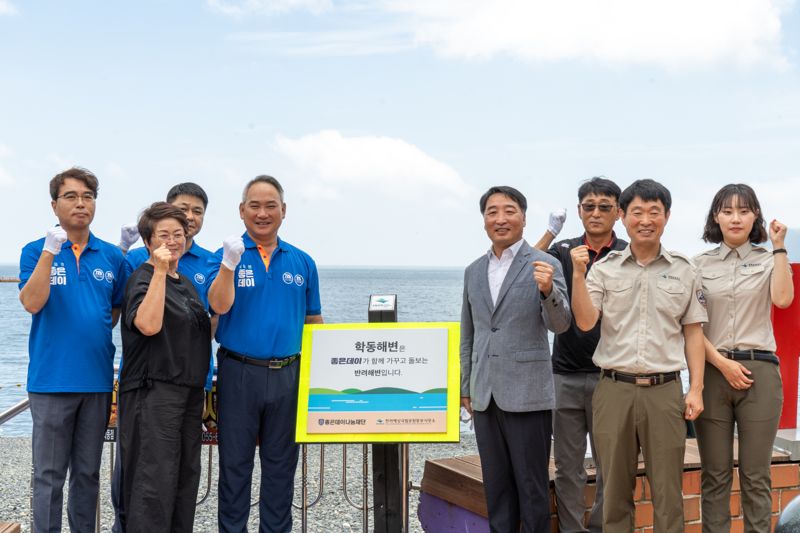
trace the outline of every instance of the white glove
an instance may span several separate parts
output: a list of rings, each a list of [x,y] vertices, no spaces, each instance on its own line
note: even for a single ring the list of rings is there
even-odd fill
[[[123,252],[127,252],[131,246],[139,239],[138,224],[125,224],[121,227],[119,247]]]
[[[562,229],[567,216],[566,209],[560,208],[550,213],[549,217],[547,230],[555,237],[560,233]]]
[[[223,254],[222,265],[233,272],[239,263],[242,255],[245,249],[241,236],[235,235],[234,236],[230,236],[223,240]]]
[[[58,255],[61,251],[63,243],[67,241],[67,233],[61,226],[56,226],[49,229],[46,234],[43,250],[49,252],[54,256]]]

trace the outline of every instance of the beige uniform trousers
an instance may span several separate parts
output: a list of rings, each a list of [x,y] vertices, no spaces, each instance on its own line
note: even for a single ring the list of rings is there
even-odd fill
[[[772,450],[779,422],[783,396],[779,366],[763,361],[741,361],[751,371],[754,382],[749,390],[734,390],[715,366],[706,363],[704,382],[704,411],[695,423],[702,466],[702,520],[704,533],[723,533],[729,531],[731,522],[729,502],[732,480],[734,422],[737,427],[739,455],[739,472],[745,532],[769,532],[771,527],[771,485],[770,470]]]
[[[682,479],[686,432],[683,414],[685,407],[680,380],[647,387],[612,380],[608,377],[602,377],[596,389],[593,398],[594,438],[600,461],[604,483],[603,531],[610,533],[625,533],[634,531],[635,507],[633,497],[640,447],[644,458],[646,471],[653,495],[655,533],[682,533],[684,529],[682,489]]]

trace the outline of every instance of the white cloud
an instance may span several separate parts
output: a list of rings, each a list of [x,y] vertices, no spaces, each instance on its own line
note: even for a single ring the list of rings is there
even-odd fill
[[[585,59],[609,63],[655,64],[672,68],[726,61],[744,64],[763,63],[782,65],[786,62],[780,49],[782,13],[788,10],[792,2],[783,0],[746,0],[739,2],[724,0],[619,0],[600,2],[596,0],[561,0],[557,2],[542,0],[386,0],[384,6],[391,11],[411,15],[415,24],[417,42],[431,46],[445,57],[484,58],[505,54],[533,61]]]
[[[273,51],[307,55],[354,55],[392,53],[415,47],[430,47],[445,58],[484,59],[505,55],[531,62],[579,60],[611,64],[655,65],[672,69],[721,63],[745,65],[764,64],[781,68],[789,63],[782,47],[782,16],[794,8],[795,0],[671,0],[606,0],[377,0],[371,3],[358,0],[272,0],[206,0],[212,9],[231,16],[254,14],[276,14],[303,10],[314,15],[330,15],[334,29],[299,32],[234,34],[233,39]],[[336,14],[344,15],[354,30],[342,30]]]
[[[15,6],[8,0],[0,0],[0,16],[5,15],[13,15],[18,12]]]
[[[207,3],[210,8],[223,14],[235,17],[254,14],[278,14],[296,10],[306,10],[316,14],[332,10],[333,6],[332,0],[212,0],[207,0]]]
[[[453,168],[429,155],[419,148],[401,139],[375,136],[347,137],[334,130],[327,130],[295,139],[279,136],[275,140],[275,149],[290,159],[311,181],[311,186],[306,188],[305,194],[330,199],[344,188],[374,189],[386,194],[408,196],[431,190],[451,198],[462,198],[470,194],[471,189]]]

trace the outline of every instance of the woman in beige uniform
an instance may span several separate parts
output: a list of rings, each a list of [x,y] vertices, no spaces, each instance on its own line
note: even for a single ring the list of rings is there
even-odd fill
[[[705,410],[695,423],[702,464],[702,516],[704,533],[718,533],[730,530],[729,500],[732,481],[734,423],[737,428],[742,505],[746,532],[766,532],[770,530],[771,497],[770,462],[783,399],[776,347],[770,317],[771,306],[788,307],[794,298],[791,273],[784,244],[787,227],[773,219],[768,230],[753,188],[743,184],[731,184],[723,187],[715,196],[708,214],[703,239],[720,245],[696,257],[696,264],[702,271],[702,282],[710,321],[704,326],[706,357],[703,399]],[[772,243],[772,251],[757,245],[768,238]]]

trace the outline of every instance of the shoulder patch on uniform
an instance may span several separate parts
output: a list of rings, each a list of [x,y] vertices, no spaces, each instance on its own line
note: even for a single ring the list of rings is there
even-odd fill
[[[706,298],[702,289],[698,289],[696,292],[696,296],[699,303],[705,308],[707,308],[707,303]]]

